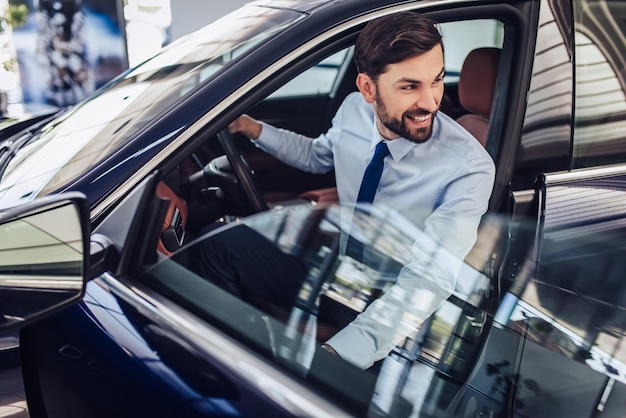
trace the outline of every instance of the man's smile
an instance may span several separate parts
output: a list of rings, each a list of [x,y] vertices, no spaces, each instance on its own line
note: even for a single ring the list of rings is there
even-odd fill
[[[412,125],[418,127],[426,127],[430,125],[432,115],[433,114],[429,113],[428,114],[410,115],[406,115],[406,117],[411,124]]]

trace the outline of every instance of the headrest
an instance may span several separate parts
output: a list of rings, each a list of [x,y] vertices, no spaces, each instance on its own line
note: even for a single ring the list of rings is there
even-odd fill
[[[467,110],[472,113],[484,116],[488,118],[490,116],[499,64],[501,50],[498,48],[490,48],[487,47],[475,49],[468,54],[461,69],[458,90],[460,104]]]

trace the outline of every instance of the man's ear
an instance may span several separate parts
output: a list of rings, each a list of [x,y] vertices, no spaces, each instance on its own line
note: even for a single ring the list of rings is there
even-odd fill
[[[373,80],[367,74],[363,73],[359,73],[356,79],[356,83],[357,87],[363,96],[367,103],[373,103],[376,98],[376,86]]]

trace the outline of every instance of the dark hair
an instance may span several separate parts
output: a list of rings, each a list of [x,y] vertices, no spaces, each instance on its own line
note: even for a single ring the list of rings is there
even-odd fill
[[[366,74],[375,80],[384,71],[387,65],[404,61],[404,60],[424,53],[431,50],[438,44],[443,48],[442,36],[433,20],[416,12],[400,12],[381,17],[369,22],[359,35],[356,42],[354,58],[358,71]]]

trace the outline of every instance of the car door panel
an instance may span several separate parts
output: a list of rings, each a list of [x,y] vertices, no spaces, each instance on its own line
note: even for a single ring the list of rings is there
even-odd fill
[[[27,353],[29,362],[36,361],[38,377],[43,389],[43,402],[49,418],[73,416],[90,417],[170,417],[175,416],[198,417],[225,416],[237,411],[245,416],[252,416],[254,408],[260,408],[274,416],[288,416],[261,395],[243,387],[242,383],[226,377],[219,364],[214,365],[198,352],[175,330],[154,322],[144,309],[136,304],[140,299],[128,301],[117,292],[121,289],[115,280],[104,278],[88,285],[89,297],[78,307],[43,322],[25,333],[33,352]],[[72,332],[57,332],[61,328]]]

